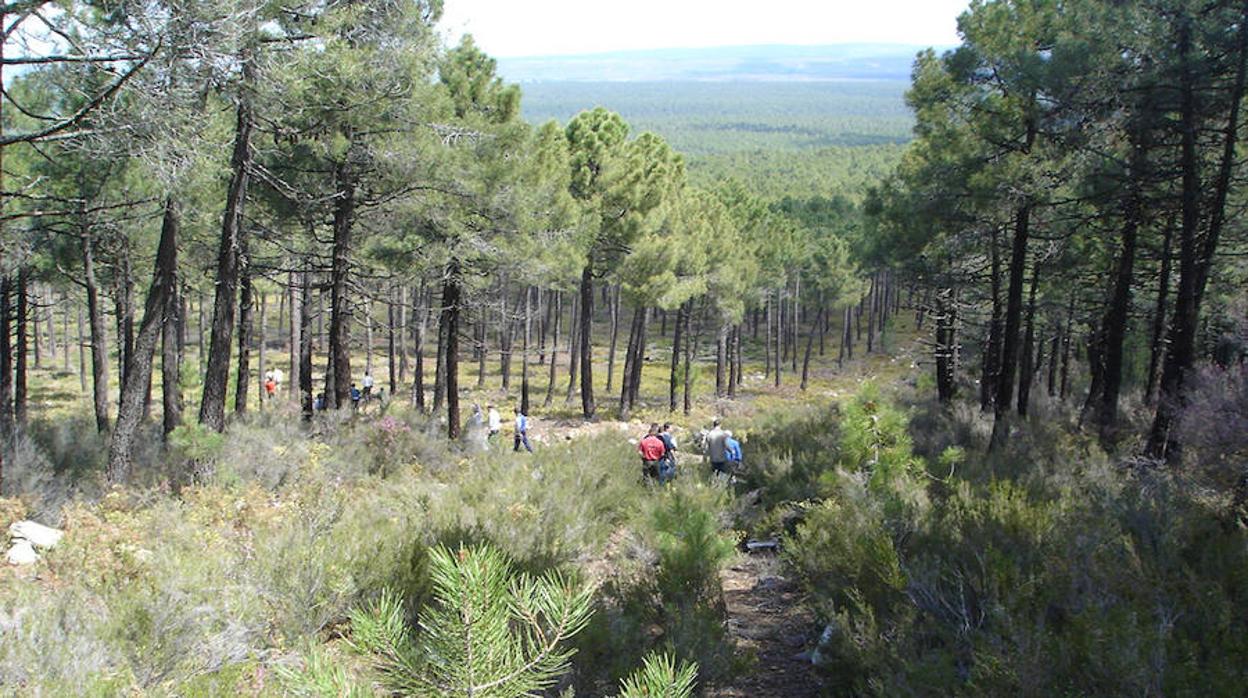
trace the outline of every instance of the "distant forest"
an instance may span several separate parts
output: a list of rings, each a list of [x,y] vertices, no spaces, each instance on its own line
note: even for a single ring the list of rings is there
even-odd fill
[[[867,184],[878,181],[893,169],[911,136],[913,117],[904,102],[905,82],[885,80],[829,82],[537,82],[523,84],[522,113],[532,124],[554,119],[563,124],[583,109],[601,105],[620,114],[638,131],[655,131],[688,157],[691,179],[703,184],[728,176],[740,179],[759,195],[770,197],[840,194],[857,200]]]

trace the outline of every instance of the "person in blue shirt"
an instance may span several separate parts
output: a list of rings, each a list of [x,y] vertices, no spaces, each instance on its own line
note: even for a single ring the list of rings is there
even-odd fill
[[[533,452],[527,436],[528,417],[517,407],[515,411],[516,415],[515,420],[515,424],[514,451],[519,451],[522,444],[526,450],[531,453]]]
[[[353,407],[358,408],[361,398],[361,392],[353,382],[350,386],[350,398],[352,402]]]
[[[734,472],[740,468],[742,460],[742,451],[740,442],[733,438],[732,431],[727,431],[725,441],[725,452],[727,460],[729,472]]]

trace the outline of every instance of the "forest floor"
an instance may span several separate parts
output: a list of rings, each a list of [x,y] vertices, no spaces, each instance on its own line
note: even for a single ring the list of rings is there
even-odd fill
[[[797,586],[784,576],[783,566],[778,557],[769,553],[755,553],[742,556],[720,574],[728,617],[728,629],[738,655],[750,659],[748,667],[737,673],[728,685],[709,687],[705,695],[713,698],[794,697],[821,695],[822,683],[808,658],[818,632],[814,615],[804,604]]]

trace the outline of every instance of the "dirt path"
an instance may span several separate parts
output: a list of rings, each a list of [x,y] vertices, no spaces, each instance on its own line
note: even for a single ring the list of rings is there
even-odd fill
[[[822,684],[807,658],[818,633],[813,614],[803,606],[796,585],[784,577],[782,563],[773,553],[757,553],[743,556],[720,574],[727,608],[729,632],[738,654],[751,659],[751,667],[740,672],[729,685],[710,687],[706,695],[718,698],[775,697],[800,697],[821,695]]]

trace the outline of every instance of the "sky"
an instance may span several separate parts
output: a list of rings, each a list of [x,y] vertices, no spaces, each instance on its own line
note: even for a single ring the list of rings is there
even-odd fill
[[[564,55],[635,49],[682,48],[768,44],[794,44],[887,43],[946,46],[957,44],[956,18],[969,4],[969,0],[714,0],[445,0],[442,26],[454,43],[463,32],[471,32],[482,50],[496,57]]]

